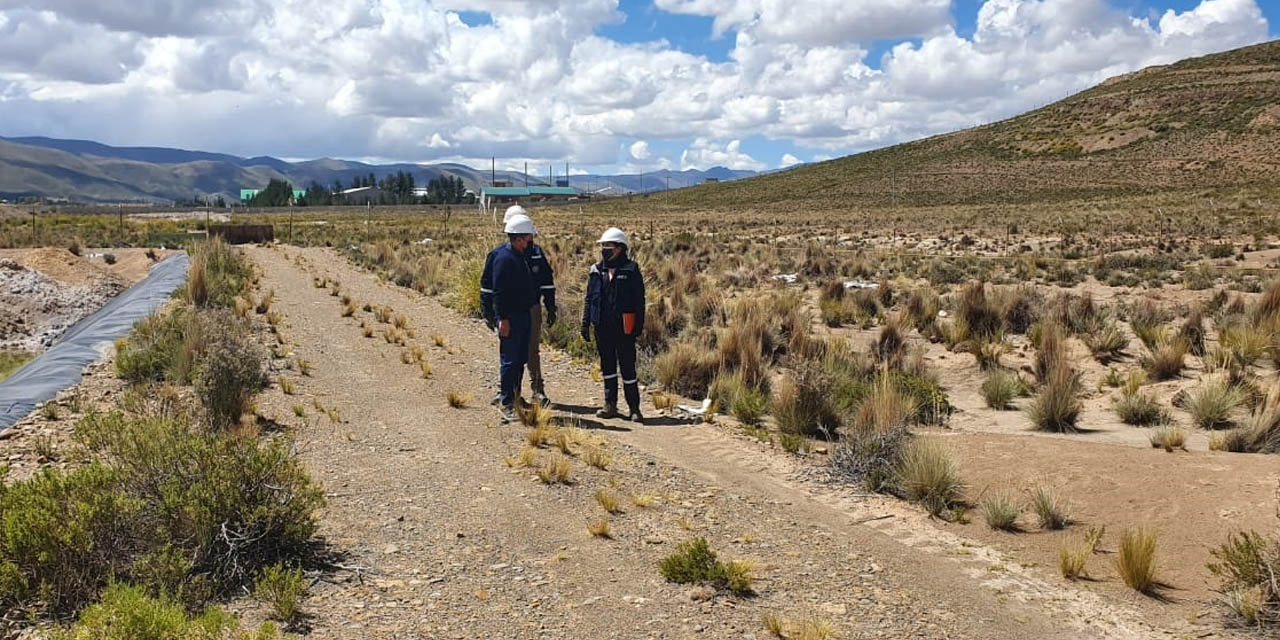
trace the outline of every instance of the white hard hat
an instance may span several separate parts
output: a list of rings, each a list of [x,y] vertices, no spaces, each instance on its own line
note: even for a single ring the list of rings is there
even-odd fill
[[[532,221],[527,215],[519,214],[515,214],[506,221],[504,231],[509,234],[537,234]]]
[[[514,216],[519,215],[528,216],[528,214],[524,208],[517,204],[509,207],[506,211],[503,218],[503,223],[509,222]]]
[[[629,242],[626,233],[616,227],[611,227],[605,231],[597,242],[597,244],[602,244],[607,242],[618,243],[629,247]]]

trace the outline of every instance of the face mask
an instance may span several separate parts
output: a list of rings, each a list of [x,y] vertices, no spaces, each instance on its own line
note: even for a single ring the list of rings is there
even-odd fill
[[[606,262],[610,261],[613,258],[614,250],[615,249],[606,247],[601,249],[602,260]]]

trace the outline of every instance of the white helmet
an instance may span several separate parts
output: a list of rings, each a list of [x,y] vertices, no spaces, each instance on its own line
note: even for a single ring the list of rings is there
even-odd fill
[[[629,246],[629,241],[626,233],[616,227],[611,227],[605,231],[597,242],[597,244],[602,244],[608,242],[621,244],[625,246]]]
[[[524,208],[517,204],[509,207],[504,214],[503,222],[506,223],[510,221],[516,215],[528,216],[528,214]]]
[[[509,218],[506,222],[504,231],[509,234],[530,234],[537,235],[532,221],[527,215],[517,214]]]

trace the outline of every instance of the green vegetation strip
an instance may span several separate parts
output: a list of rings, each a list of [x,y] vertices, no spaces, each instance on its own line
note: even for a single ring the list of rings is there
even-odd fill
[[[4,380],[14,373],[34,357],[31,353],[20,351],[0,351],[0,381]]]

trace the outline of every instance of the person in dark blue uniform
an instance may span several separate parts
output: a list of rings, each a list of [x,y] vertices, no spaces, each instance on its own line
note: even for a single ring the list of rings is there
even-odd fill
[[[494,249],[488,256],[481,282],[480,301],[487,325],[498,333],[500,339],[499,350],[500,380],[499,409],[504,423],[515,420],[515,403],[521,388],[522,373],[529,356],[531,329],[530,307],[537,303],[537,288],[525,257],[536,233],[532,221],[525,215],[515,215],[507,222],[504,229],[508,236],[508,242]]]
[[[529,267],[535,289],[535,299],[530,309],[531,327],[529,343],[530,347],[526,365],[529,377],[532,400],[544,407],[549,407],[551,402],[546,394],[544,378],[541,370],[540,347],[544,319],[548,328],[555,324],[557,316],[556,293],[553,270],[545,252],[534,240],[523,255]],[[487,257],[481,283],[481,308],[491,330],[496,326],[496,320],[488,321],[493,316],[491,296],[485,296],[492,291],[492,262],[496,250]],[[515,205],[508,208],[504,215],[504,225],[517,215],[528,215],[523,207]],[[501,401],[500,390],[490,401],[490,405],[499,405]],[[516,388],[517,397],[521,396],[521,387]]]
[[[615,227],[606,230],[598,242],[601,248],[601,261],[590,267],[581,328],[582,339],[589,340],[593,326],[604,382],[604,407],[596,413],[601,418],[620,417],[617,408],[617,384],[620,377],[629,411],[628,418],[637,422],[643,421],[636,368],[636,341],[644,327],[645,305],[645,287],[639,266],[628,257],[629,243],[625,232]]]

